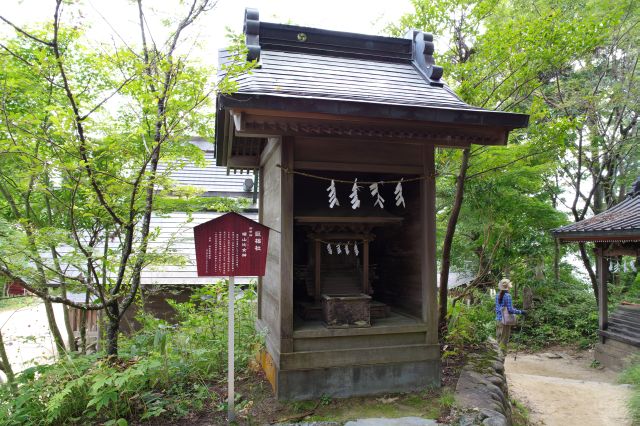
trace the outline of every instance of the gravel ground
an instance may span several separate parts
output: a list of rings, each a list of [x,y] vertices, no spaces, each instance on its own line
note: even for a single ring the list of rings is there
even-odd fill
[[[0,326],[8,356],[14,372],[18,372],[34,365],[50,362],[56,354],[55,346],[48,326],[44,304],[38,303],[32,305],[10,310],[0,311]],[[53,304],[57,322],[64,337],[66,337],[63,324],[62,306],[58,304]]]
[[[532,354],[520,354],[515,361],[512,353],[504,361],[511,396],[524,403],[530,410],[532,424],[554,426],[603,426],[608,425],[623,426],[632,424],[626,405],[631,395],[630,386],[616,384],[617,374],[610,370],[591,367],[592,353],[555,350],[549,352]]]

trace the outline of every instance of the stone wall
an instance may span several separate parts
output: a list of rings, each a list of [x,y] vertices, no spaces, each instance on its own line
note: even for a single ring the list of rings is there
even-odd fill
[[[457,407],[456,412],[459,426],[481,425],[494,426],[508,426],[512,425],[511,416],[511,407],[508,395],[508,388],[504,368],[504,356],[495,341],[489,341],[479,353],[471,354],[467,363],[462,371],[457,384],[455,394]]]

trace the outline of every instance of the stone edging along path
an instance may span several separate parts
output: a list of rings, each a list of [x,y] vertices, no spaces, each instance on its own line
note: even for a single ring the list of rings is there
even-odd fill
[[[512,425],[511,408],[508,393],[508,387],[504,367],[504,356],[495,341],[490,341],[480,353],[471,354],[459,377],[455,392],[455,397],[457,405],[457,417],[459,417],[459,425],[464,426],[476,425],[499,426],[508,426]]]

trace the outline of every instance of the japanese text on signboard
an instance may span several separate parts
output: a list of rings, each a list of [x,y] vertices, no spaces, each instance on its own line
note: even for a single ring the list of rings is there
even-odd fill
[[[196,244],[196,256],[199,276],[239,276],[264,275],[264,270],[266,259],[266,250],[268,239],[268,228],[235,213],[231,213],[200,225],[194,228]]]

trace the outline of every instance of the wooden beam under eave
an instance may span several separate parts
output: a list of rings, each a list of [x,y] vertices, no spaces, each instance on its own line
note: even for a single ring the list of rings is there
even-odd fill
[[[492,145],[503,145],[507,144],[508,129],[492,127],[443,125],[429,122],[419,122],[396,120],[349,120],[341,116],[329,116],[322,119],[296,117],[293,113],[289,116],[253,115],[245,112],[242,116],[242,130],[236,129],[236,135],[246,137],[264,137],[270,135],[283,135],[294,136],[343,138],[367,140],[376,140],[393,141],[403,143],[429,143],[443,147],[466,148],[471,144]],[[234,114],[240,114],[235,109]]]
[[[244,131],[235,131],[235,135],[240,137],[255,138],[266,138],[270,136],[287,136],[336,140],[343,139],[364,141],[382,141],[406,144],[430,144],[442,148],[456,148],[463,149],[475,144],[494,146],[506,145],[506,138],[502,135],[497,135],[489,142],[477,142],[471,135],[469,140],[462,140],[463,136],[458,135],[438,137],[429,136],[412,138],[400,136],[395,137],[351,135],[343,133],[328,133],[296,131],[284,128],[273,128],[267,129],[265,128],[255,129],[250,128]]]
[[[341,114],[330,114],[271,109],[256,108],[234,107],[234,111],[243,112],[248,120],[252,117],[270,117],[289,120],[301,120],[308,122],[312,120],[357,123],[373,123],[379,125],[399,125],[404,127],[419,126],[428,126],[434,128],[449,128],[457,124],[418,120],[386,118],[375,118],[363,116],[356,116]],[[498,129],[507,135],[514,127],[496,125],[490,126],[463,123],[460,125],[467,129],[481,133]]]
[[[636,249],[628,248],[610,248],[604,250],[604,256],[610,257],[619,256],[625,256],[640,257],[640,248]]]
[[[234,125],[236,131],[240,132],[245,130],[244,118],[244,114],[242,112],[231,109],[230,111],[229,109],[230,114],[233,119]]]
[[[246,156],[232,155],[227,161],[227,166],[231,168],[238,168],[255,169],[260,167],[260,158],[257,156]]]
[[[266,138],[274,136],[291,136],[299,138],[315,138],[320,142],[324,140],[345,140],[365,142],[374,141],[418,145],[431,144],[439,148],[452,148],[463,149],[471,146],[471,142],[456,141],[449,139],[435,139],[431,138],[427,139],[411,139],[395,138],[373,137],[366,138],[360,137],[356,138],[342,135],[337,136],[329,135],[320,136],[315,134],[311,134],[298,132],[289,132],[272,129],[268,130],[235,132],[235,136],[247,138]],[[507,143],[495,143],[494,145],[503,145]]]
[[[386,164],[350,163],[325,162],[321,161],[295,161],[293,167],[297,170],[337,171],[345,172],[380,173],[395,173],[405,175],[420,175],[422,172],[422,166],[409,166]]]

